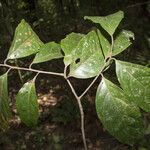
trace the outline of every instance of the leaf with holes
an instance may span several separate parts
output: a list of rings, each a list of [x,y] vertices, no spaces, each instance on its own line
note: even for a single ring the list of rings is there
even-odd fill
[[[85,35],[78,33],[72,33],[68,35],[67,35],[65,39],[61,40],[61,47],[65,54],[64,59],[65,66],[71,65],[70,64],[74,61],[72,60],[78,59],[73,56],[76,54],[74,54],[76,50],[76,48],[79,42],[83,37]]]
[[[104,63],[104,58],[102,54],[102,52],[100,46],[99,39],[97,33],[95,31],[91,31],[81,39],[76,48],[75,54],[75,58],[79,58],[80,59],[79,62],[73,62],[70,66],[70,71],[69,76],[72,76],[78,78],[88,78],[96,76],[100,71],[101,68]]]
[[[116,73],[119,81],[121,85],[121,86],[128,97],[128,98],[140,107],[147,112],[150,112],[150,68],[145,67],[140,65],[130,63],[116,60]]]
[[[23,123],[24,123],[28,126],[35,126],[37,123],[39,115],[38,110],[38,105],[36,93],[35,88],[35,83],[31,81],[32,82],[28,82],[23,85],[23,87],[22,87],[17,95],[16,99],[16,103],[17,111]]]
[[[121,142],[127,144],[132,145],[142,138],[143,136],[143,124],[141,118],[141,114],[139,108],[135,105],[126,99],[126,97],[121,89],[107,79],[103,78],[98,88],[96,95],[96,109],[98,116],[100,119],[105,128],[115,137]]]
[[[43,43],[32,29],[29,24],[24,21],[26,20],[22,20],[21,22],[16,29],[13,42],[12,43],[8,54],[7,59],[13,59],[25,57],[38,52],[40,48]]]
[[[7,73],[3,74],[5,75],[0,76],[0,113],[3,114],[4,118],[7,119],[11,117],[11,112],[9,106],[9,99],[8,94],[7,79]]]
[[[54,59],[60,58],[63,57],[62,52],[61,54],[61,49],[60,45],[54,42],[49,42],[49,43],[42,45],[39,51],[36,55],[32,63],[35,64],[35,63],[39,63],[47,61]]]
[[[119,36],[115,39],[114,43],[113,52],[113,56],[114,56],[120,53],[130,46],[132,43],[130,40],[130,38],[134,40],[134,33],[130,31],[124,30],[118,35]]]
[[[112,36],[114,33],[119,24],[124,17],[124,15],[123,11],[119,11],[115,13],[110,15],[101,17],[97,16],[85,16],[84,19],[87,19],[92,21],[92,22],[100,24],[103,28],[105,30]]]

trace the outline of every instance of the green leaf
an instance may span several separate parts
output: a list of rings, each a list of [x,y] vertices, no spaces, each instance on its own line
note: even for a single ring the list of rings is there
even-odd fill
[[[101,30],[97,30],[97,34],[99,38],[101,46],[101,47],[103,51],[104,56],[107,57],[108,53],[109,55],[110,49],[110,43],[109,42],[103,35],[100,31]]]
[[[115,137],[121,142],[127,144],[132,145],[137,142],[137,141],[143,137],[143,125],[142,123],[140,111],[138,107],[132,103],[127,100],[122,90],[114,84],[106,79],[104,78],[103,78],[98,88],[96,96],[96,109],[98,116],[100,119],[105,128]]]
[[[116,60],[116,73],[119,81],[121,85],[121,86],[128,97],[128,98],[140,107],[147,112],[150,112],[150,68],[149,68],[139,65],[126,62]]]
[[[36,55],[32,63],[35,64],[35,63],[39,63],[47,61],[54,59],[60,58],[63,57],[62,52],[61,54],[61,49],[60,45],[54,42],[49,42],[49,43],[42,45],[39,51]]]
[[[16,103],[17,111],[23,123],[24,123],[28,126],[33,126],[37,124],[38,119],[39,115],[38,110],[38,105],[36,93],[35,88],[35,83],[31,81],[32,82],[28,82],[23,85],[23,87],[22,87],[17,95],[16,99]]]
[[[98,16],[85,16],[84,19],[87,19],[92,21],[92,22],[100,24],[104,29],[105,30],[112,36],[114,33],[119,24],[124,17],[124,15],[123,11],[119,11],[115,13],[107,16],[102,17]]]
[[[96,32],[95,31],[91,31],[85,36],[81,39],[76,48],[75,54],[75,58],[79,58],[79,62],[73,62],[70,66],[70,74],[68,75],[78,78],[88,78],[96,76],[99,72],[101,68],[104,63],[104,60],[100,46],[99,39]]]
[[[74,60],[75,60],[74,54],[76,50],[76,48],[79,42],[83,37],[85,35],[78,33],[70,33],[72,34],[67,35],[65,39],[61,40],[61,47],[65,54],[64,58],[64,62],[66,66],[70,65],[73,61]]]
[[[43,43],[32,29],[29,24],[24,21],[26,20],[22,20],[21,22],[16,29],[13,41],[10,48],[7,58],[8,59],[13,59],[25,57],[38,52],[40,48]]]
[[[120,53],[130,46],[132,43],[130,40],[130,38],[134,39],[134,33],[130,31],[124,30],[118,35],[118,36],[114,42],[113,52],[113,56],[114,56]]]
[[[3,74],[5,75],[0,76],[0,113],[3,114],[3,115],[6,120],[11,117],[11,111],[9,105],[8,89],[7,84],[7,73]]]

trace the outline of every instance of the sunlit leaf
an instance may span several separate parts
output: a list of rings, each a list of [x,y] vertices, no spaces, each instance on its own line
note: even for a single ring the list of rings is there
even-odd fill
[[[5,75],[0,76],[0,113],[2,113],[4,117],[4,118],[9,119],[7,118],[11,117],[11,113],[9,105],[8,89],[7,84],[7,73],[3,74]]]
[[[84,35],[79,33],[72,33],[68,35],[67,35],[65,39],[61,40],[61,47],[65,54],[64,58],[64,62],[66,66],[67,66],[73,62],[73,60],[75,60],[74,54],[76,50],[76,48],[79,42],[82,38]]]
[[[7,58],[8,59],[13,59],[25,57],[38,52],[40,48],[43,43],[32,29],[29,24],[24,21],[26,20],[22,20],[21,22],[16,29],[13,41],[10,48]]]
[[[85,16],[84,19],[87,19],[92,21],[92,22],[100,24],[110,35],[113,35],[116,29],[121,21],[124,17],[124,13],[121,11],[119,11],[115,13],[110,15],[101,17],[99,16]]]
[[[140,111],[138,107],[132,103],[127,100],[122,90],[111,82],[104,78],[103,78],[98,88],[96,96],[96,109],[98,116],[100,119],[105,128],[115,137],[121,142],[131,145],[132,145],[137,142],[137,141],[143,137],[143,125],[142,123]]]
[[[22,87],[17,95],[16,100],[16,105],[18,114],[22,121],[23,122],[28,126],[33,126],[37,124],[38,119],[39,115],[38,110],[38,105],[36,93],[35,88],[35,83],[31,81],[32,82],[28,82],[23,85],[23,87]]]
[[[33,61],[33,64],[38,63],[44,62],[47,61],[54,59],[63,57],[62,52],[61,54],[61,49],[60,45],[54,42],[49,42],[49,43],[42,45],[39,51],[36,55]]]
[[[91,31],[85,36],[81,39],[76,48],[75,54],[75,58],[79,58],[79,62],[73,62],[70,67],[70,74],[68,75],[78,78],[88,78],[93,77],[97,75],[98,75],[99,71],[100,71],[101,67],[104,63],[104,60],[100,46],[99,38],[98,37],[95,31]]]
[[[149,68],[139,65],[126,62],[116,60],[116,73],[119,81],[121,85],[121,86],[128,97],[128,98],[140,107],[147,112],[150,112],[150,68]]]
[[[113,56],[114,56],[120,53],[130,46],[132,43],[130,40],[131,39],[129,38],[134,39],[134,33],[130,32],[132,31],[123,30],[118,36],[115,40],[114,43],[113,52]]]

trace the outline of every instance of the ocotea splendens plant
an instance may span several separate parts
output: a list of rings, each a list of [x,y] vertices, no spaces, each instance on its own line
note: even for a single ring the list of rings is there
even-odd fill
[[[96,16],[86,16],[85,18],[101,26],[107,33],[110,36],[111,42],[105,37],[99,29],[93,30],[86,34],[72,33],[66,36],[66,38],[61,40],[60,44],[53,42],[43,43],[25,20],[22,20],[16,29],[13,42],[12,43],[6,59],[0,66],[9,68],[5,74],[0,76],[0,128],[5,131],[8,127],[8,121],[11,116],[11,112],[9,106],[7,84],[7,77],[10,70],[14,69],[35,72],[37,73],[34,79],[24,84],[22,88],[19,91],[16,97],[16,105],[18,114],[22,122],[28,126],[32,126],[36,125],[39,117],[38,109],[38,105],[35,87],[35,80],[39,74],[46,74],[60,76],[65,78],[73,93],[77,100],[81,116],[81,128],[84,147],[87,150],[87,146],[84,129],[84,114],[81,102],[82,98],[100,75],[102,79],[97,90],[95,102],[96,102],[96,109],[98,116],[105,128],[112,135],[121,142],[126,144],[133,145],[143,138],[145,130],[140,109],[146,112],[150,112],[150,68],[132,63],[117,60],[113,57],[130,47],[131,43],[130,38],[134,39],[134,34],[130,31],[122,30],[116,38],[113,37],[115,31],[124,16],[122,10],[107,16],[100,17]],[[37,70],[32,68],[33,64],[49,61],[53,59],[57,59],[62,58],[65,65],[63,73],[59,73],[46,71]],[[70,81],[70,77],[81,78],[81,79],[94,78],[85,91],[79,96],[76,92]],[[16,59],[26,57],[33,54],[37,54],[28,68],[19,67],[8,64],[8,60]],[[120,84],[120,87],[119,87],[104,77],[103,72],[111,66],[113,60],[115,63],[117,77]],[[66,73],[68,69],[70,73]],[[62,53],[63,50],[64,56]]]

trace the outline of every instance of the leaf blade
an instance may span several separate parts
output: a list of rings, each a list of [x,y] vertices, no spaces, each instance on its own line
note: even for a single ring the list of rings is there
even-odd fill
[[[137,142],[137,141],[143,137],[143,126],[139,109],[132,103],[127,100],[122,90],[111,82],[106,79],[103,78],[102,81],[99,86],[96,95],[96,109],[98,116],[102,122],[105,128],[115,137],[120,141],[127,144],[132,145]]]
[[[76,48],[75,54],[75,58],[79,58],[81,60],[78,63],[74,62],[70,65],[70,71],[69,75],[78,78],[88,78],[96,76],[99,72],[104,62],[104,60],[101,49],[98,37],[96,32],[95,31],[91,31],[81,39],[77,47]]]
[[[17,111],[23,123],[24,123],[28,126],[35,126],[37,123],[39,115],[38,110],[38,105],[36,93],[35,88],[35,83],[33,82],[28,82],[23,85],[23,86],[19,91],[16,97],[16,103]]]
[[[121,61],[117,60],[116,63],[116,73],[119,81],[126,94],[130,100],[131,100],[141,108],[147,112],[150,112],[150,91],[149,93],[150,85],[150,69],[146,67],[139,65],[131,63]]]
[[[79,42],[82,38],[84,35],[79,33],[75,33],[74,32],[70,33],[70,34],[65,37],[67,38],[62,39],[61,42],[61,47],[63,51],[65,54],[64,58],[64,62],[66,66],[70,65],[73,61],[73,60],[77,59],[74,57],[75,53],[74,55],[77,46]]]
[[[101,47],[103,51],[103,53],[105,57],[106,58],[110,51],[110,43],[109,42],[100,31],[101,30],[97,30],[97,34],[99,38]]]
[[[5,75],[0,76],[0,113],[2,113],[6,119],[10,118],[11,116],[11,112],[9,106],[9,100],[8,93],[7,80],[8,76],[7,78],[7,73],[3,74]]]
[[[53,59],[62,58],[63,56],[61,52],[61,48],[60,45],[54,42],[50,42],[48,43],[47,43],[41,46],[41,47],[39,51],[36,55],[32,63],[33,64],[39,63],[51,60]]]
[[[15,31],[15,33],[14,38],[8,53],[7,58],[8,59],[12,59],[21,58],[34,54],[38,52],[41,45],[43,45],[43,43],[32,29],[28,23],[23,19],[19,25],[17,27]]]
[[[113,55],[112,53],[113,56],[117,55],[123,51],[131,45],[132,43],[130,40],[130,38],[134,39],[134,33],[130,32],[132,31],[123,30],[117,37],[114,42],[113,51]]]
[[[124,15],[123,11],[119,11],[115,13],[110,15],[101,17],[97,16],[85,16],[84,19],[87,19],[92,21],[92,22],[100,24],[103,28],[105,30],[112,36],[114,33],[119,24],[124,17]]]

